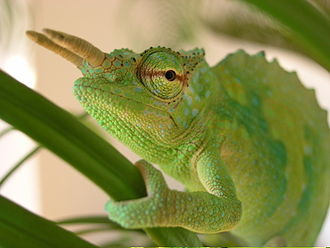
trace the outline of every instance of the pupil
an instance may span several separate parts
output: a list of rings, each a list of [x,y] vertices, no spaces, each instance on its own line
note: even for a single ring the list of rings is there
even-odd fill
[[[175,79],[176,77],[176,73],[172,70],[170,70],[165,73],[165,78],[170,81],[176,80]]]

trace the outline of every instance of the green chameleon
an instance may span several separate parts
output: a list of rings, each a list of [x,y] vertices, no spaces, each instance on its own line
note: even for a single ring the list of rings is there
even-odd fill
[[[328,208],[330,196],[330,135],[326,112],[317,105],[314,92],[303,87],[295,74],[284,71],[276,61],[268,62],[262,52],[252,56],[241,50],[228,56],[211,68],[204,59],[204,51],[200,49],[176,52],[164,47],[151,47],[139,55],[127,49],[122,49],[106,54],[82,39],[57,31],[44,29],[46,35],[32,31],[26,32],[31,39],[62,56],[77,66],[84,75],[74,83],[74,93],[85,109],[111,134],[129,147],[144,159],[136,163],[145,180],[148,194],[145,198],[119,202],[111,200],[105,205],[110,219],[127,228],[168,227],[182,227],[198,233],[213,233],[229,231],[250,245],[278,244],[291,246],[304,245],[310,246],[315,242]],[[149,163],[158,164],[162,171],[184,184],[188,191],[182,192],[168,188],[160,172]]]

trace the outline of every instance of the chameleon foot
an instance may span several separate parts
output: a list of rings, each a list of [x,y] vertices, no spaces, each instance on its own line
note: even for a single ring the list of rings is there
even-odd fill
[[[143,160],[136,163],[143,176],[146,184],[148,196],[144,198],[120,202],[116,202],[112,200],[107,203],[105,209],[109,214],[109,218],[126,228],[166,227],[183,227],[192,231],[204,233],[212,233],[227,230],[233,226],[237,221],[237,212],[240,211],[240,203],[233,202],[231,199],[223,198],[204,192],[181,192],[169,189],[161,173],[146,161]]]
[[[161,173],[144,160],[136,162],[136,165],[139,169],[145,181],[147,190],[148,196],[140,199],[125,201],[118,202],[111,200],[106,204],[105,209],[109,214],[109,218],[114,221],[126,228],[141,228],[147,226],[161,225],[165,216],[162,216],[162,211],[158,211],[164,206],[167,193],[168,195],[169,190],[163,177]]]

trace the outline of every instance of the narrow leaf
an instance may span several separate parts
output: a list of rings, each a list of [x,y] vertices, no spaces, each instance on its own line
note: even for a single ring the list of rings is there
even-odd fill
[[[10,126],[4,129],[0,132],[0,138],[5,135],[14,130],[16,130],[12,127]]]
[[[39,146],[37,146],[28,153],[8,171],[0,180],[0,188],[14,172],[18,170],[21,166],[22,165],[30,158],[42,148]]]
[[[68,225],[75,224],[108,224],[110,223],[116,225],[118,225],[112,222],[111,223],[107,216],[81,216],[83,217],[79,217],[69,218],[57,221],[58,224],[63,225],[70,224]]]
[[[329,16],[326,16],[319,11],[307,1],[303,0],[277,1],[244,0],[241,0],[258,8],[276,20],[290,31],[292,40],[305,49],[307,53],[309,53],[311,57],[328,70],[330,70],[330,48],[329,44],[330,36],[330,20]]]
[[[138,198],[145,195],[145,189],[143,180],[137,169],[124,157],[107,142],[81,123],[72,115],[66,111],[55,105],[48,100],[4,73],[0,72],[0,117],[7,122],[59,156],[87,177],[102,189],[115,200],[125,200]],[[153,228],[144,230],[157,243],[164,246],[200,246],[201,244],[196,234],[180,228]]]
[[[4,197],[0,196],[0,204],[1,208],[0,215],[0,247],[3,248],[22,247],[27,248],[57,248],[68,247],[91,248],[95,248],[96,246],[87,242],[87,241],[81,239],[73,233],[61,228],[54,223],[38,216],[17,205]]]
[[[132,199],[144,195],[143,181],[138,171],[126,158],[121,155],[108,143],[78,121],[77,118],[66,111],[58,107],[40,95],[36,94],[32,90],[3,73],[0,73],[0,116],[1,118],[29,136],[45,147],[52,151],[86,176],[116,200]],[[125,175],[125,180],[120,179]]]

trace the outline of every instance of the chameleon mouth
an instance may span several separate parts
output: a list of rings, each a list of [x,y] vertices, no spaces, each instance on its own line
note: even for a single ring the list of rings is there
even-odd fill
[[[94,66],[100,66],[103,62],[105,58],[105,53],[100,50],[94,46],[90,43],[80,38],[61,32],[49,29],[43,29],[44,34],[33,31],[27,31],[26,34],[31,40],[61,56],[78,67],[82,65],[83,60],[86,60],[90,65]]]
[[[77,98],[81,100],[83,98],[85,98],[88,93],[85,93],[80,90],[84,89],[86,90],[90,89],[94,91],[98,91],[102,93],[103,94],[105,93],[112,96],[123,99],[124,101],[128,101],[139,104],[142,104],[150,108],[155,109],[159,111],[161,111],[167,114],[172,121],[175,126],[178,127],[178,126],[175,120],[171,114],[167,111],[163,109],[157,108],[156,106],[150,105],[122,95],[113,92],[108,90],[107,91],[99,87],[98,87],[91,85],[85,85],[82,83],[78,81],[76,81],[74,85],[74,93]],[[114,98],[110,97],[106,97],[107,102],[108,101]]]

